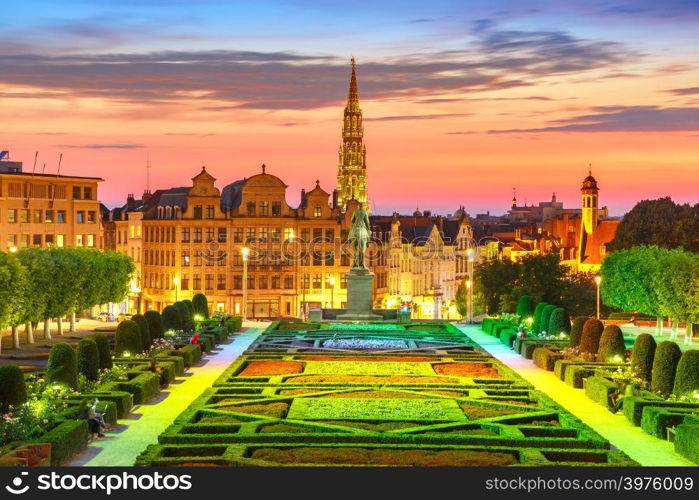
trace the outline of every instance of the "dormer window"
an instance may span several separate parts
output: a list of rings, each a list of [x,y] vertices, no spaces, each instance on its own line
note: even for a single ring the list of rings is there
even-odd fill
[[[256,214],[256,203],[254,202],[247,202],[247,215],[250,216],[255,216]]]
[[[196,205],[195,207],[194,205],[193,217],[196,219],[202,219],[203,217],[203,207],[200,205]]]
[[[314,217],[321,217],[322,213],[322,209],[321,205],[317,204],[314,208]]]

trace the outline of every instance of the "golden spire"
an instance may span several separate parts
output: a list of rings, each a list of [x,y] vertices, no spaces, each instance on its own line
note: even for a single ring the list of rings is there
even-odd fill
[[[350,83],[348,92],[347,109],[349,111],[359,111],[359,101],[357,83],[355,58],[351,57],[351,64],[352,66]]]

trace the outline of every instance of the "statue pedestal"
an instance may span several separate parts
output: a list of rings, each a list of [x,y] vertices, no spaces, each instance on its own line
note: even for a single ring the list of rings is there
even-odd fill
[[[347,287],[347,298],[346,313],[337,316],[337,320],[352,320],[365,321],[382,320],[383,316],[372,313],[373,305],[373,283],[375,275],[370,272],[359,273],[351,271],[346,273]]]

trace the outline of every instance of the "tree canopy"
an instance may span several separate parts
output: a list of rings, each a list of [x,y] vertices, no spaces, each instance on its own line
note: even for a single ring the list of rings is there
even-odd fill
[[[694,252],[699,252],[699,204],[692,206],[685,204],[681,205],[673,202],[670,197],[653,200],[644,200],[636,204],[624,217],[618,227],[614,238],[609,245],[610,250],[624,250],[640,245],[654,245],[665,248],[682,248]]]

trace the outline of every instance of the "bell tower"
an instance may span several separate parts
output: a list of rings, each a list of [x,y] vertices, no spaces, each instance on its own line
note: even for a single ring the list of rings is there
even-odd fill
[[[598,193],[599,189],[596,180],[591,174],[591,167],[584,181],[581,189],[582,203],[582,231],[588,235],[592,234],[598,222]]]
[[[339,160],[337,182],[337,202],[342,211],[346,210],[348,201],[353,199],[359,201],[368,212],[367,198],[366,155],[366,148],[363,144],[363,134],[362,113],[359,101],[357,85],[355,61],[352,57],[351,62],[352,67],[347,102],[344,111],[344,119],[342,131],[342,143],[339,149]]]

